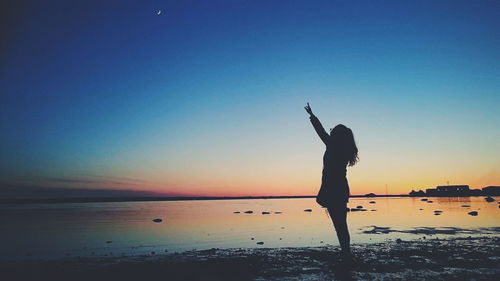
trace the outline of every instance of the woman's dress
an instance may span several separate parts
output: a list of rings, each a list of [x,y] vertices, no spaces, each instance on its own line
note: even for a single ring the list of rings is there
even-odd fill
[[[323,157],[323,162],[322,181],[320,189],[316,198],[317,203],[326,208],[345,208],[349,198],[349,187],[346,175],[347,160],[343,160],[342,153],[332,146],[330,140],[330,135],[328,135],[319,121],[316,116],[311,116],[310,120],[316,131],[326,146],[326,150]]]

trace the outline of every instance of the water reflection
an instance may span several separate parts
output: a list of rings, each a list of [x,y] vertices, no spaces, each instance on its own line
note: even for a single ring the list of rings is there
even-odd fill
[[[0,257],[4,259],[22,258],[59,257],[67,255],[119,255],[146,254],[197,249],[243,247],[283,247],[337,245],[337,240],[331,222],[324,210],[318,206],[313,199],[269,199],[261,200],[180,201],[174,202],[149,202],[54,204],[0,206],[0,243],[2,250]],[[493,203],[486,202],[483,197],[465,197],[461,198],[431,198],[432,204],[417,198],[354,198],[350,200],[349,208],[361,206],[368,211],[349,212],[348,217],[352,243],[378,242],[387,239],[417,239],[425,236],[442,237],[449,235],[498,235],[498,231],[483,231],[479,228],[500,227],[498,196]],[[367,231],[374,227],[386,227],[389,231],[374,234]],[[434,229],[458,228],[463,231],[428,231]],[[466,213],[477,210],[479,216],[473,217]],[[163,219],[159,224],[152,221],[157,218]],[[410,231],[417,229],[427,229],[427,231]],[[243,213],[252,209],[252,214]],[[442,211],[438,216],[435,211]],[[466,231],[473,228],[477,231]]]

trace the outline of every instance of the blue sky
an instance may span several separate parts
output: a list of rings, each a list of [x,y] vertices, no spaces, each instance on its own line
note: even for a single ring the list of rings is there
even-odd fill
[[[80,1],[70,4],[65,1],[20,1],[9,5],[7,11],[0,76],[1,97],[0,110],[0,164],[3,186],[35,185],[61,187],[65,179],[78,179],[88,183],[88,177],[122,177],[155,182],[149,187],[134,182],[116,186],[108,183],[67,187],[112,189],[127,188],[181,194],[225,195],[314,193],[318,185],[322,152],[302,106],[308,101],[328,129],[341,122],[353,129],[360,149],[361,165],[352,169],[350,180],[361,194],[388,184],[398,191],[441,184],[448,180],[475,186],[499,184],[499,160],[500,51],[499,4],[493,1],[196,1]]]

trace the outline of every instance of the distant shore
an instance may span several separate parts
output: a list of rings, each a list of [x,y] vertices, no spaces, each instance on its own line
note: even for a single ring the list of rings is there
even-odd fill
[[[334,246],[318,247],[284,248],[216,249],[167,254],[154,254],[139,256],[107,257],[95,257],[87,258],[75,257],[49,261],[40,260],[4,263],[0,263],[0,268],[3,276],[9,276],[8,280],[141,280],[145,278],[153,280],[229,280],[497,280],[500,273],[500,236],[487,236],[475,238],[423,239],[407,241],[398,240],[371,244],[353,244],[353,251],[355,258],[353,263],[341,262],[339,248]]]
[[[137,202],[160,201],[181,201],[204,200],[238,200],[261,199],[288,199],[311,198],[315,198],[315,195],[305,195],[303,196],[250,196],[228,197],[195,196],[189,197],[163,197],[159,196],[145,197],[86,197],[64,198],[28,198],[0,199],[0,204],[32,204],[55,203],[87,203],[110,202]],[[457,197],[455,196],[421,196],[417,197],[406,194],[401,194],[399,195],[351,195],[350,198],[372,198],[395,197],[412,197],[416,198],[447,197]],[[484,197],[488,195],[475,195],[473,196],[461,196],[464,197]]]

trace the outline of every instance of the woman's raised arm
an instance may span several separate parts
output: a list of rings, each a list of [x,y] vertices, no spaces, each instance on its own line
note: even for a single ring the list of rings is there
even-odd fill
[[[314,128],[318,135],[325,145],[327,145],[329,137],[330,137],[326,132],[318,118],[314,115],[310,106],[308,102],[307,105],[305,108],[306,112],[310,115],[310,120]]]

